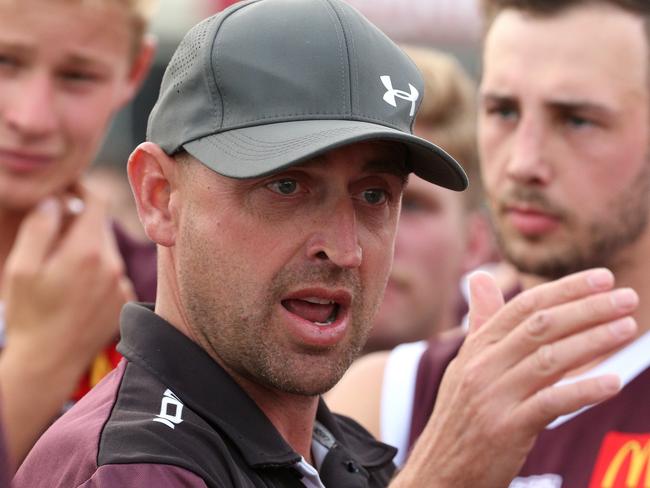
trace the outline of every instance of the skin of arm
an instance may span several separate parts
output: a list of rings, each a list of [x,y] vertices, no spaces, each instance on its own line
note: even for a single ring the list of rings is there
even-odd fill
[[[78,193],[84,204],[78,215],[67,216],[59,199],[48,198],[32,211],[23,222],[2,276],[1,295],[5,310],[6,346],[0,357],[0,393],[2,417],[12,470],[18,465],[41,433],[59,412],[93,358],[118,332],[119,314],[123,303],[134,298],[132,286],[124,274],[124,266],[105,218],[104,205],[80,187]]]
[[[382,351],[363,356],[356,361],[335,387],[323,396],[331,410],[353,418],[377,438],[381,440],[380,417],[381,396],[384,372],[389,355],[388,351]]]

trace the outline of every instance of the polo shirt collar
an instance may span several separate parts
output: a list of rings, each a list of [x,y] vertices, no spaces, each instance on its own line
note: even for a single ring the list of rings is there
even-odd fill
[[[153,305],[129,303],[123,309],[121,317],[121,340],[117,348],[128,360],[147,370],[175,393],[185,405],[226,436],[235,444],[250,467],[258,468],[288,466],[298,463],[301,458],[284,440],[270,421],[257,405],[221,366],[210,357],[202,348],[173,326],[153,312]],[[344,432],[321,398],[316,416],[320,423],[328,429],[345,450],[345,456],[354,464],[369,467],[381,466],[391,460],[395,452],[393,448],[382,443],[359,438],[352,432]]]

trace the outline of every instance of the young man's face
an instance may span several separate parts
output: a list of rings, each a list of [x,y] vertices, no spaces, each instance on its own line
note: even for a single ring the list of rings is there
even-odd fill
[[[69,2],[46,0],[0,0],[0,209],[26,210],[47,195],[65,190],[91,162],[101,142],[111,117],[134,93],[134,83],[131,77],[133,62],[133,34],[127,11],[113,2],[90,2],[90,6],[82,6],[83,2]]]
[[[171,193],[179,229],[173,251],[183,320],[194,339],[237,378],[282,391],[305,395],[321,394],[335,384],[363,345],[373,316],[380,302],[390,267],[404,177],[399,168],[405,157],[404,149],[394,144],[376,143],[359,143],[332,151],[312,161],[268,177],[249,180],[235,180],[218,175],[195,161],[182,164],[178,194]]]
[[[521,270],[549,277],[559,276],[574,270],[597,265],[616,265],[620,259],[641,247],[639,237],[647,236],[650,181],[648,162],[648,48],[642,21],[634,16],[614,7],[594,5],[578,7],[553,17],[536,17],[509,9],[498,15],[488,33],[485,43],[479,133],[482,169],[486,191],[505,255]]]

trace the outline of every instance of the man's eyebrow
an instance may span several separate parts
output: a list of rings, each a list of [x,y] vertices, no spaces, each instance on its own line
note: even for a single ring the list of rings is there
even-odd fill
[[[589,100],[579,98],[571,99],[564,99],[559,98],[544,100],[544,105],[558,111],[566,112],[585,111],[606,115],[614,114],[616,111],[604,103],[600,103]],[[518,105],[519,102],[516,96],[500,93],[487,91],[480,94],[482,101],[501,104]]]
[[[21,43],[8,41],[0,41],[0,49],[4,51],[8,51],[12,54],[21,56],[22,57],[27,57],[33,53],[33,49],[29,46]]]
[[[65,58],[65,63],[70,66],[81,68],[89,68],[102,69],[106,67],[106,63],[99,59],[92,57],[87,56],[82,53],[73,53]]]
[[[410,171],[405,160],[395,159],[386,159],[382,158],[380,159],[373,159],[365,163],[363,167],[363,172],[376,173],[383,173],[393,175],[399,177],[403,185],[406,185]]]
[[[406,160],[408,153],[408,149],[404,147],[404,153],[392,158],[382,155],[375,157],[364,163],[361,171],[368,173],[382,173],[397,176],[401,181],[403,185],[406,185],[411,170]],[[322,154],[314,157],[308,162],[303,164],[306,166],[314,165],[319,166],[326,162],[326,157]]]
[[[72,53],[64,58],[64,63],[70,66],[81,68],[86,68],[103,69],[108,65],[103,60],[99,59],[95,56],[91,56],[87,55],[82,52],[77,53]],[[18,56],[21,58],[29,59],[35,55],[35,49],[29,45],[18,42],[0,40],[0,48],[3,52]]]
[[[577,100],[550,100],[545,104],[556,110],[564,112],[589,112],[597,114],[608,115],[614,114],[615,110],[604,104],[600,103],[596,103],[592,101],[576,99]]]
[[[480,95],[480,100],[485,101],[503,103],[516,103],[517,101],[515,97],[511,95],[493,92],[482,92],[478,95]]]

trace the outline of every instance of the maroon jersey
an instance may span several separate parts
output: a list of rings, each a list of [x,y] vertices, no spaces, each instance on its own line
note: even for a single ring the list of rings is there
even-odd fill
[[[540,434],[519,475],[511,484],[511,488],[650,488],[650,334],[649,332],[586,374],[618,373],[624,385],[622,391],[610,400],[556,420]],[[445,368],[455,355],[461,344],[447,342],[432,342],[422,357],[418,369],[411,422],[411,445],[422,431],[433,408],[437,391]]]

